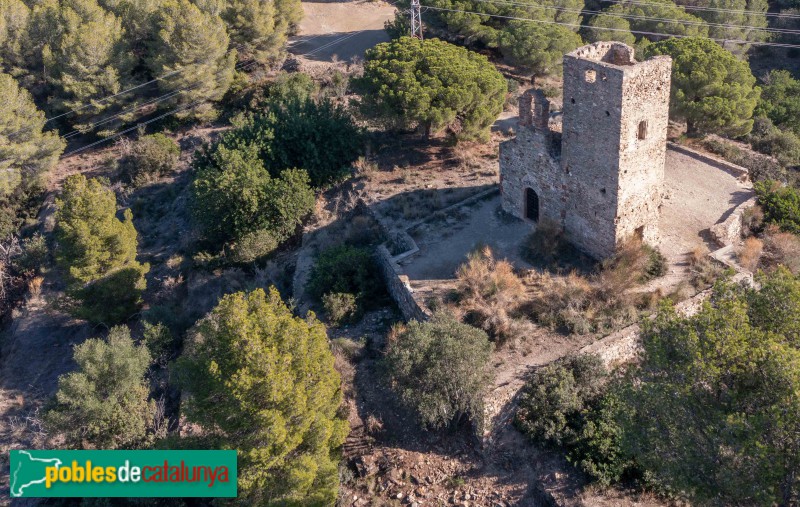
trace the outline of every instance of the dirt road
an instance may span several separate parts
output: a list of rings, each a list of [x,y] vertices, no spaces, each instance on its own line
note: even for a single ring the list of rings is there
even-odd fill
[[[305,15],[300,25],[300,33],[290,39],[289,48],[293,54],[315,61],[331,61],[335,59],[342,61],[349,61],[356,57],[363,57],[364,52],[376,44],[390,40],[383,28],[386,21],[394,18],[395,8],[389,3],[381,1],[373,2],[355,1],[351,2],[303,2]]]

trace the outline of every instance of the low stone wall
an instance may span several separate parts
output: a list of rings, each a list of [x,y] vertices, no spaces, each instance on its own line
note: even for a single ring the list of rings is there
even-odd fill
[[[723,170],[739,178],[749,178],[749,172],[746,168],[717,157],[671,142],[667,142],[667,148],[677,152],[691,157],[704,163]]]
[[[641,335],[641,329],[639,324],[633,324],[582,348],[578,353],[585,354],[596,354],[603,362],[607,368],[612,369],[623,364],[636,360],[642,350]],[[698,313],[703,303],[710,297],[712,290],[708,289],[699,293],[692,297],[675,305],[676,311],[681,315],[688,317]]]
[[[387,289],[393,299],[397,304],[402,314],[407,321],[411,320],[424,321],[430,317],[429,311],[419,304],[414,297],[413,292],[407,276],[400,274],[399,266],[395,263],[391,255],[385,245],[379,245],[376,252],[377,262],[386,283]]]
[[[716,224],[709,229],[711,235],[715,242],[721,247],[725,247],[730,245],[739,243],[741,239],[742,227],[742,214],[748,209],[752,207],[756,204],[756,198],[751,198],[735,208],[727,219],[720,223]]]

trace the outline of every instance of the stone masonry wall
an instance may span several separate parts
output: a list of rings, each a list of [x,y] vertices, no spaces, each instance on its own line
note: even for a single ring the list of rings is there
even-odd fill
[[[397,303],[398,307],[406,320],[416,320],[422,322],[427,320],[430,316],[427,310],[422,307],[414,298],[407,276],[401,275],[397,265],[393,260],[391,255],[384,245],[378,245],[376,254],[377,262],[385,281],[391,297]]]
[[[539,198],[540,218],[554,220],[562,225],[568,239],[586,253],[600,259],[612,255],[620,243],[637,233],[648,243],[657,243],[659,239],[658,226],[664,168],[671,61],[669,57],[659,57],[640,63],[634,61],[632,48],[618,42],[603,42],[582,47],[564,57],[564,96],[562,134],[560,157],[552,151],[552,133],[548,127],[549,105],[540,90],[530,90],[521,96],[519,130],[515,138],[500,145],[501,184],[504,210],[525,219],[526,211],[525,188],[532,188]]]

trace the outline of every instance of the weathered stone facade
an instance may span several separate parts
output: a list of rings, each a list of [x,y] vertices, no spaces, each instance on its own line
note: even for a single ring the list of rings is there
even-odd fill
[[[551,127],[550,103],[539,89],[527,90],[520,99],[519,127],[516,138],[502,143],[500,147],[501,188],[503,195],[503,207],[507,212],[532,222],[553,221],[562,227],[568,240],[593,257],[602,258],[612,255],[620,243],[637,234],[649,243],[658,242],[658,221],[664,171],[670,85],[671,59],[667,56],[659,56],[643,62],[635,62],[632,48],[619,42],[600,42],[580,48],[564,56],[564,100],[560,135]]]

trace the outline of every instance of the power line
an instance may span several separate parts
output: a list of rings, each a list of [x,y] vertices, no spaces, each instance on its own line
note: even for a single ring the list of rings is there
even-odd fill
[[[546,9],[583,14],[603,15],[607,16],[627,19],[646,20],[681,24],[691,26],[701,26],[718,27],[732,29],[742,29],[763,31],[771,33],[777,33],[800,34],[800,30],[763,27],[705,22],[705,21],[680,20],[672,18],[660,18],[654,17],[603,11],[587,10],[569,8],[565,7],[540,5],[504,0],[473,0],[482,3],[494,3],[528,7],[534,9]],[[667,4],[660,4],[663,6]]]
[[[546,24],[559,25],[577,28],[584,27],[599,30],[613,31],[664,37],[682,38],[691,37],[686,35],[679,35],[654,32],[605,27],[594,27],[589,25],[542,20],[512,16],[500,15],[454,9],[441,8],[423,4],[423,7],[430,9],[447,12],[472,14],[509,20],[516,20]],[[726,39],[707,37],[703,38],[723,43],[730,43],[754,45],[789,48],[800,48],[800,45],[794,44],[752,41],[732,39]]]
[[[82,147],[76,149],[62,155],[62,157],[65,157],[109,141],[119,137],[127,133],[137,130],[142,126],[149,124],[170,115],[195,106],[205,101],[205,99],[200,99],[186,106],[176,108],[156,117],[136,125],[120,132],[114,135],[94,142]],[[361,30],[338,38],[311,51],[298,56],[308,56],[333,46],[358,34],[367,30]],[[395,5],[400,0],[397,0],[389,5]],[[252,62],[247,65],[251,66],[258,62]]]
[[[760,14],[769,17],[796,19],[800,18],[800,14],[780,13],[758,12],[745,10],[731,9],[712,7],[688,5],[677,4],[684,9],[715,12],[722,12],[746,15]],[[652,6],[656,7],[666,5],[662,3],[650,2],[639,0],[599,0],[603,2],[626,4],[632,4]]]

